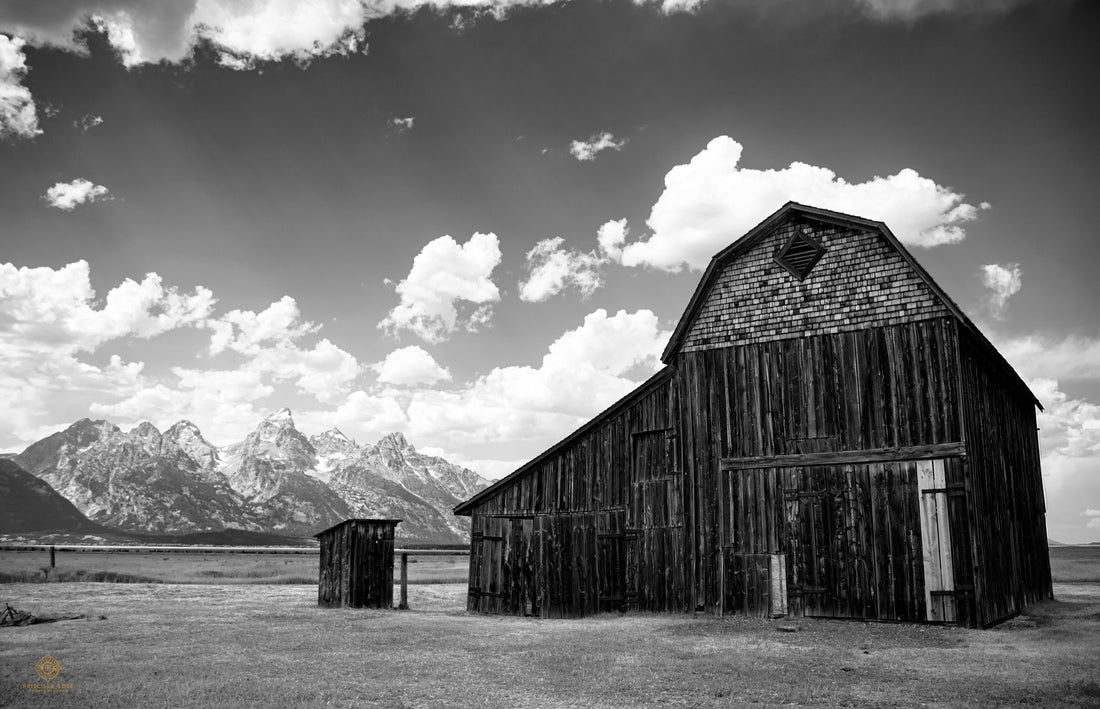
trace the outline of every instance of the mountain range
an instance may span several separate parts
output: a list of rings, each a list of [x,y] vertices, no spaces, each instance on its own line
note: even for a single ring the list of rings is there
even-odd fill
[[[403,540],[445,543],[465,542],[468,538],[468,519],[452,515],[451,508],[491,483],[475,472],[417,451],[400,433],[391,433],[373,445],[361,446],[335,428],[308,438],[296,428],[290,410],[282,409],[263,419],[243,441],[221,448],[212,445],[192,422],[181,421],[162,432],[146,421],[126,432],[108,421],[84,419],[37,442],[9,460],[14,466],[47,484],[94,525],[135,533],[172,534],[241,530],[300,537],[311,535],[348,517],[401,518],[396,534]],[[4,483],[38,500],[44,491],[26,491],[27,480],[4,467]]]

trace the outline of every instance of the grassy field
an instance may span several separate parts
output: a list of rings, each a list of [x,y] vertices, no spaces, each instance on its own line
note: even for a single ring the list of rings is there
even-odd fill
[[[607,615],[585,620],[546,620],[472,616],[464,613],[465,587],[459,583],[411,586],[410,611],[318,610],[313,585],[20,583],[0,585],[0,600],[39,615],[81,614],[106,620],[79,620],[0,630],[0,706],[147,707],[500,707],[549,707],[904,706],[1100,706],[1100,553],[1066,552],[1054,551],[1056,575],[1073,574],[1086,580],[1056,583],[1056,600],[1033,605],[1017,618],[988,631],[933,626],[804,620],[793,623],[698,615]],[[54,683],[72,685],[67,694],[31,694],[22,685],[39,682],[32,665],[48,652],[63,666]]]
[[[0,583],[58,581],[104,581],[130,583],[167,583],[178,584],[203,583],[316,584],[318,579],[318,555],[294,555],[223,553],[181,554],[175,553],[137,552],[116,553],[57,552],[56,567],[47,574],[45,569],[49,566],[49,552],[0,551]],[[468,573],[468,556],[442,557],[412,556],[409,565],[409,583],[465,583]]]

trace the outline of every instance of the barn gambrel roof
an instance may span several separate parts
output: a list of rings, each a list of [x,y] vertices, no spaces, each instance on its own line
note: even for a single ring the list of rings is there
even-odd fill
[[[878,233],[906,262],[964,328],[975,337],[981,348],[1029,394],[1038,408],[1042,410],[1042,405],[1015,370],[977,327],[913,257],[884,223],[790,201],[732,244],[716,254],[709,263],[662,354],[662,361],[669,365],[680,350],[689,331],[715,282],[725,266],[750,250],[790,218],[801,215],[810,219],[849,228],[856,228]]]

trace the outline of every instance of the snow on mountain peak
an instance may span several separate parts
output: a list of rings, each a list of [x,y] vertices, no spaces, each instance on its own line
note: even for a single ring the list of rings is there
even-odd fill
[[[293,424],[292,414],[290,408],[283,407],[268,415],[264,420],[267,421],[288,421]]]

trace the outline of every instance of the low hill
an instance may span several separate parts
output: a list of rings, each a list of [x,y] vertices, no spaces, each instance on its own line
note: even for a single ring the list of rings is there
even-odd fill
[[[0,458],[0,532],[7,533],[39,531],[76,532],[90,534],[103,531],[101,526],[91,521],[74,505],[55,491],[50,485],[26,471],[9,458]]]

